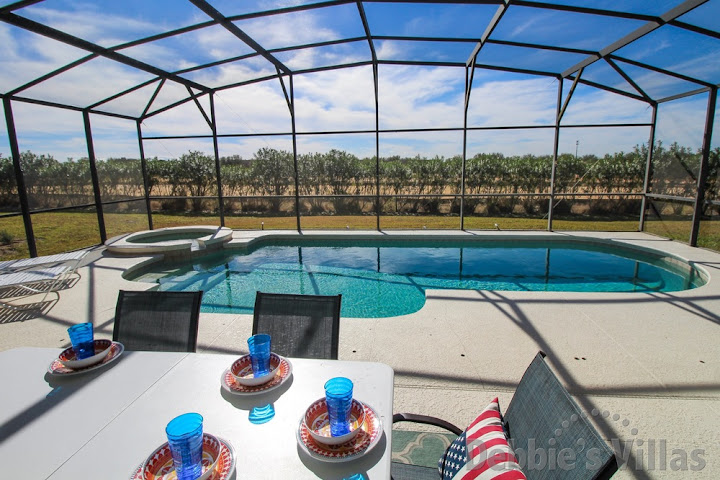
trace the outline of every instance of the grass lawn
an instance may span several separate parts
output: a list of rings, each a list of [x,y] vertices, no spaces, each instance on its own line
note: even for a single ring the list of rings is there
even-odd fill
[[[39,256],[67,251],[98,244],[100,240],[96,214],[91,212],[52,212],[32,215],[33,227]],[[460,229],[460,219],[456,216],[381,216],[380,221],[381,229]],[[21,258],[29,255],[21,216],[0,219],[0,241],[5,241],[0,247],[0,260]],[[335,229],[374,230],[377,224],[374,216],[323,216],[301,216],[301,225],[304,230]],[[555,218],[553,228],[558,231],[637,231],[638,221],[633,219],[613,220],[604,218],[588,219],[571,219]],[[542,218],[480,217],[466,217],[465,229],[495,229],[495,223],[501,230],[546,230],[548,221]],[[227,227],[242,230],[258,230],[297,229],[296,217],[228,216],[225,221]],[[147,229],[147,218],[145,214],[131,213],[106,213],[104,217],[108,238],[122,234]],[[647,221],[646,232],[684,242],[688,242],[691,224],[689,220]],[[154,228],[189,225],[219,225],[219,216],[153,214]],[[702,224],[699,245],[720,252],[720,221],[707,221]]]

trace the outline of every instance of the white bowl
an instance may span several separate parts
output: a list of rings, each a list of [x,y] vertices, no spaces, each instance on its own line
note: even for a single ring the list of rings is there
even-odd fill
[[[274,378],[278,371],[281,363],[281,357],[271,352],[270,357],[270,369],[269,373],[260,377],[255,377],[252,370],[250,355],[245,355],[236,360],[230,367],[230,371],[238,384],[246,386],[257,386],[268,382]]]
[[[100,362],[108,355],[112,346],[112,341],[108,340],[94,340],[94,347],[95,355],[84,359],[78,360],[73,347],[69,347],[60,354],[58,359],[65,367],[73,369],[78,369],[90,366]]]
[[[340,436],[331,436],[329,420],[327,411],[326,398],[321,398],[312,403],[304,415],[303,420],[308,431],[311,436],[316,442],[328,445],[338,445],[349,442],[362,430],[365,420],[365,414],[364,405],[360,402],[354,399],[352,401],[350,416],[350,432]]]

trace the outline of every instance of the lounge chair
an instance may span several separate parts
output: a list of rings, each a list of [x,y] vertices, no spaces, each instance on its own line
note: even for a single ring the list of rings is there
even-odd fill
[[[38,294],[56,292],[74,274],[80,262],[87,254],[88,250],[79,250],[73,252],[37,257],[6,261],[0,262],[0,298],[15,298]],[[8,307],[12,309],[26,310],[27,305],[15,305],[4,300],[0,300],[0,307]]]
[[[618,469],[617,460],[612,450],[596,430],[545,362],[545,353],[539,352],[524,374],[504,414],[494,401],[465,431],[445,421],[428,416],[409,414],[394,414],[393,423],[404,421],[432,425],[446,429],[459,436],[439,460],[437,468],[392,462],[392,480],[410,479],[415,480],[459,477],[469,472],[470,477],[486,468],[483,478],[490,478],[492,473],[508,472],[506,478],[526,478],[530,480],[602,480],[610,478]],[[503,450],[502,441],[511,446],[513,451]],[[545,462],[536,461],[538,457],[545,458]]]
[[[22,271],[4,274],[0,275],[0,292],[4,298],[14,298],[43,293],[47,294],[53,292],[57,293],[58,288],[73,270],[70,266],[56,266],[46,268]],[[16,309],[21,307],[0,299],[0,306],[12,308]]]
[[[69,252],[58,254],[21,259],[4,261],[0,262],[0,273],[12,272],[20,270],[33,269],[40,266],[47,266],[55,264],[66,264],[71,266],[75,270],[80,262],[87,254],[88,250],[79,250],[77,251]]]

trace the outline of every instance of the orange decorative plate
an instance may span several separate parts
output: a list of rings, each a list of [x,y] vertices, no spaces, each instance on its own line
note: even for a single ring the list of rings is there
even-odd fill
[[[352,460],[363,456],[371,450],[379,441],[383,433],[383,429],[381,419],[371,407],[365,404],[364,406],[365,416],[365,421],[360,431],[356,436],[346,443],[338,445],[327,445],[314,440],[309,431],[305,423],[305,417],[301,418],[299,427],[297,433],[297,439],[299,444],[304,451],[313,458],[321,461],[338,463]]]
[[[76,369],[67,367],[61,362],[59,357],[50,364],[47,370],[49,374],[56,376],[69,376],[88,372],[104,366],[116,360],[124,351],[124,347],[122,343],[116,342],[111,342],[110,350],[102,360],[92,365]],[[110,342],[107,340],[97,340],[96,342]]]
[[[237,382],[230,368],[226,369],[221,376],[221,384],[223,389],[232,394],[243,395],[253,395],[265,393],[282,385],[290,376],[292,372],[292,365],[286,358],[278,356],[280,360],[280,364],[276,374],[270,381],[256,386],[243,385]]]
[[[197,480],[224,480],[230,478],[235,469],[236,460],[234,450],[229,443],[210,434],[203,434],[203,475]],[[176,480],[177,478],[169,446],[167,442],[154,451],[129,479],[131,480]]]

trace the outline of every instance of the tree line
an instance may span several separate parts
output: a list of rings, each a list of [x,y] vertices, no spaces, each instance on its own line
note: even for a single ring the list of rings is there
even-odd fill
[[[536,213],[547,208],[547,199],[530,195],[550,193],[552,155],[507,156],[500,153],[479,153],[466,160],[465,190],[467,195],[466,204],[471,209],[482,204],[489,213]],[[374,209],[372,196],[376,194],[376,158],[360,158],[346,151],[333,149],[328,152],[297,155],[299,195],[314,197],[303,200],[303,208],[318,213],[360,213]],[[461,190],[462,157],[393,157],[383,157],[379,163],[379,184],[383,211],[387,213],[439,213],[446,204],[452,213],[457,211],[457,196]],[[295,191],[293,152],[262,147],[250,159],[235,155],[220,158],[223,197],[229,197],[231,208],[246,211],[283,211],[283,196],[293,196]],[[604,194],[610,201],[613,193],[641,193],[643,187],[648,149],[646,145],[639,145],[629,152],[620,152],[603,156],[562,154],[558,159],[555,181],[555,193]],[[94,202],[88,158],[58,161],[52,155],[21,152],[20,160],[31,208],[48,208]],[[148,186],[150,195],[156,197],[199,197],[218,195],[214,156],[198,151],[189,152],[171,160],[152,158],[147,160]],[[683,197],[694,196],[701,157],[700,152],[674,143],[667,147],[657,141],[653,155],[651,192]],[[130,158],[110,158],[96,162],[102,201],[111,201],[144,196],[141,161]],[[18,201],[12,159],[0,155],[0,208],[7,210],[17,209]],[[711,151],[707,188],[709,198],[717,199],[717,177],[720,164],[720,147]],[[188,202],[165,199],[162,208],[200,212],[207,211],[207,202],[200,197]],[[606,203],[606,209],[617,212],[618,198]],[[475,198],[471,195],[504,194],[508,197]],[[261,197],[245,201],[231,197]],[[433,194],[435,198],[413,197]]]

